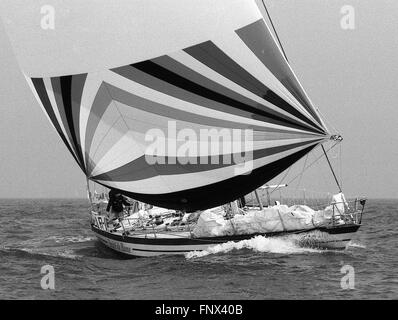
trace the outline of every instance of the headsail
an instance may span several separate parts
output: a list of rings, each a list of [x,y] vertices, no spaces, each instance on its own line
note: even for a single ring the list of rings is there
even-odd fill
[[[189,210],[203,209],[234,200],[268,181],[296,162],[329,136],[321,117],[308,98],[275,41],[255,2],[246,0],[171,0],[107,1],[47,0],[47,4],[55,10],[54,28],[42,29],[40,4],[27,2],[22,9],[10,0],[4,0],[0,5],[4,22],[22,69],[33,91],[52,124],[87,177],[103,185],[121,190],[138,200],[164,207]],[[203,141],[219,141],[222,137],[223,143],[203,147]]]

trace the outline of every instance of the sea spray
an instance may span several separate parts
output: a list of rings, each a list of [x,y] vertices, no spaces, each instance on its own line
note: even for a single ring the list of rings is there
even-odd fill
[[[366,245],[352,241],[351,241],[348,243],[348,247],[357,248],[366,249]]]
[[[185,255],[187,259],[203,257],[212,254],[227,253],[233,250],[237,250],[248,249],[257,252],[279,253],[282,254],[297,254],[311,252],[320,252],[320,250],[309,248],[300,247],[297,243],[296,237],[289,236],[274,238],[269,238],[262,236],[256,236],[254,238],[237,242],[229,242],[212,246],[205,250],[201,251],[195,251],[189,252]]]
[[[64,237],[58,236],[54,236],[47,239],[49,240],[53,240],[57,243],[79,243],[92,241],[96,239],[96,237],[88,236],[62,236]]]

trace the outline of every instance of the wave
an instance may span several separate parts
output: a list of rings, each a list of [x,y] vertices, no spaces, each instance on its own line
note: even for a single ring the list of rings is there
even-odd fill
[[[202,257],[213,254],[226,253],[236,250],[248,249],[257,252],[264,253],[291,254],[314,253],[323,252],[323,250],[302,247],[297,244],[297,236],[292,236],[274,238],[269,238],[262,236],[257,236],[251,239],[239,241],[240,242],[229,242],[213,246],[203,251],[194,251],[186,253],[185,256],[188,259]]]
[[[50,236],[38,238],[34,238],[23,241],[20,242],[18,246],[29,247],[52,247],[60,245],[64,245],[76,243],[80,243],[89,242],[94,240],[97,238],[88,236],[79,235],[77,236]]]
[[[15,255],[20,256],[26,256],[40,258],[44,256],[47,257],[64,258],[76,260],[84,256],[75,254],[73,251],[69,249],[45,251],[47,249],[29,248],[4,247],[0,247],[0,252],[7,254]]]
[[[73,236],[51,236],[26,240],[10,245],[4,245],[0,247],[0,254],[22,256],[29,256],[29,258],[42,258],[43,256],[50,257],[54,257],[72,259],[78,259],[84,256],[76,254],[76,249],[82,247],[78,244],[94,241],[96,238],[91,236],[77,235]]]
[[[57,236],[54,236],[50,237],[46,240],[52,240],[59,244],[68,243],[77,243],[88,242],[96,239],[96,237],[84,236],[63,236],[65,237]]]

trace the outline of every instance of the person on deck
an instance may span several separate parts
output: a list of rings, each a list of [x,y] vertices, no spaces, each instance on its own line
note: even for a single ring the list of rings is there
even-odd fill
[[[114,219],[118,219],[120,218],[123,211],[123,205],[128,206],[130,206],[130,204],[120,192],[113,189],[111,189],[109,193],[109,199],[106,211],[109,212],[111,211],[114,215]]]

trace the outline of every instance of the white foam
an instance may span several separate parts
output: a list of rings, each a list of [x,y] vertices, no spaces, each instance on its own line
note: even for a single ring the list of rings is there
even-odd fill
[[[300,247],[296,243],[295,237],[289,237],[267,238],[263,236],[257,236],[253,238],[248,240],[244,240],[237,242],[229,242],[217,245],[212,246],[205,250],[201,251],[195,251],[189,252],[185,255],[187,259],[202,257],[212,254],[227,253],[233,250],[249,249],[258,252],[278,253],[283,254],[296,254],[312,252],[323,252],[320,250]]]
[[[55,257],[59,257],[76,260],[77,259],[82,258],[83,256],[75,254],[73,251],[74,250],[64,250],[49,252],[42,250],[32,250],[26,249],[22,251],[25,251],[32,254],[37,254],[45,256]]]
[[[54,236],[54,237],[47,238],[53,240],[57,243],[75,243],[88,242],[96,239],[95,237],[83,236],[68,236],[62,237]]]
[[[61,257],[71,259],[78,259],[83,257],[83,256],[75,254],[72,250],[51,250],[39,248],[29,248],[21,247],[23,248],[16,247],[12,247],[2,246],[0,249],[1,250],[8,252],[24,252],[33,255],[37,255],[53,257]]]
[[[348,247],[361,248],[365,249],[366,247],[365,245],[351,241],[348,243]]]

